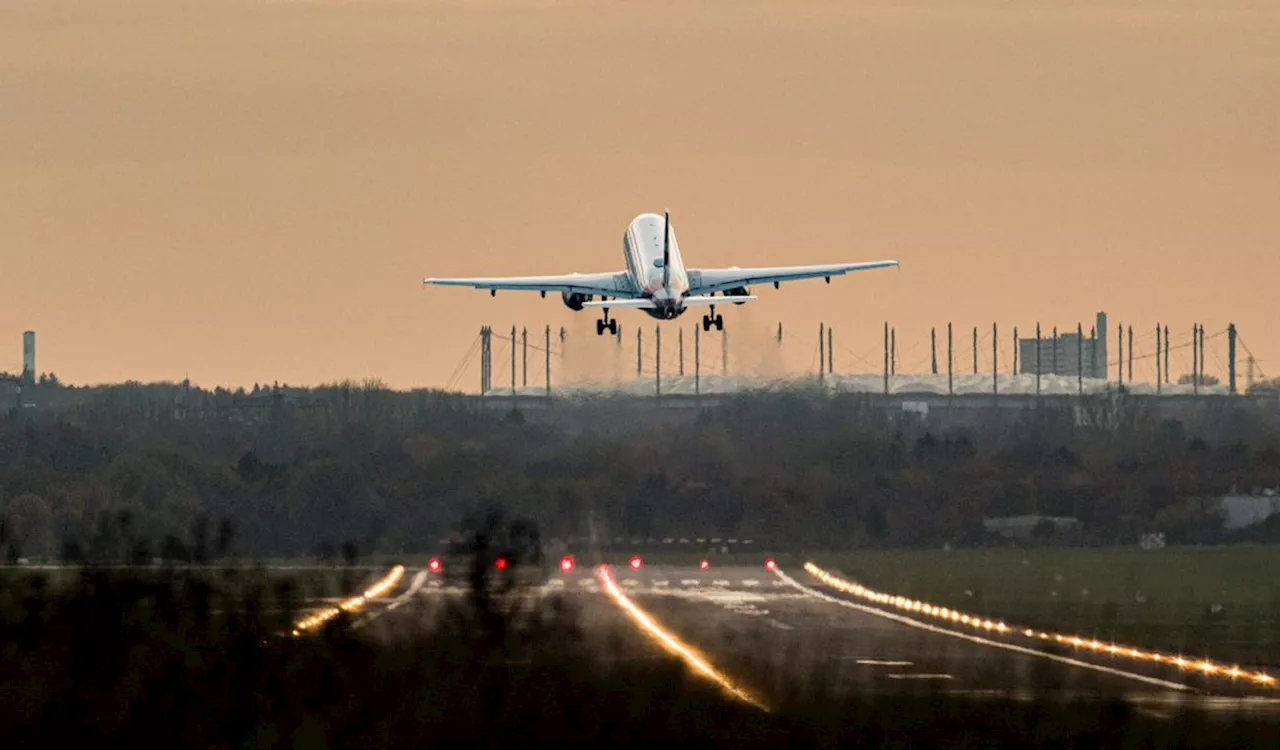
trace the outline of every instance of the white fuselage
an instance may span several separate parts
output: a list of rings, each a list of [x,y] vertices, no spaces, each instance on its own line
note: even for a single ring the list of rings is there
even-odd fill
[[[674,319],[684,312],[684,299],[689,293],[689,280],[681,258],[673,227],[669,229],[667,260],[670,269],[664,269],[664,216],[647,213],[638,216],[629,224],[623,238],[623,253],[629,275],[642,296],[654,301],[654,308],[645,311],[652,316],[661,319]]]

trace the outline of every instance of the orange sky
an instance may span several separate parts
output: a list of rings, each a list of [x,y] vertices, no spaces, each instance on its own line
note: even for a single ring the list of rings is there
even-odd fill
[[[852,353],[878,361],[882,321],[893,320],[903,350],[927,351],[929,325],[946,325],[1067,326],[1101,308],[1146,332],[1159,318],[1185,335],[1197,318],[1213,332],[1233,320],[1268,374],[1280,374],[1275,298],[1280,270],[1280,7],[1273,0],[776,2],[327,1],[153,0],[58,2],[0,1],[0,368],[18,367],[22,330],[38,331],[40,366],[74,383],[184,378],[210,386],[378,377],[397,387],[445,384],[483,323],[565,326],[591,350],[590,313],[573,314],[554,299],[421,287],[422,276],[620,270],[620,233],[634,214],[670,208],[688,264],[712,266],[900,258],[904,269],[764,290],[757,304],[725,311],[726,328],[753,346],[781,319],[798,336],[785,365],[806,368],[818,320],[836,326],[838,368],[853,367]],[[655,321],[625,311],[624,330]]]

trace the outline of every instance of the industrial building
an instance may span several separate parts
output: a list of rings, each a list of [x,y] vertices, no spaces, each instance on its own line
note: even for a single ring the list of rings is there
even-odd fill
[[[1078,326],[1066,331],[1041,331],[1039,338],[1020,339],[1018,343],[1019,373],[1028,374],[1072,376],[1103,379],[1108,378],[1107,365],[1107,338],[1108,326],[1105,312],[1098,312],[1095,324],[1090,330],[1081,331]]]

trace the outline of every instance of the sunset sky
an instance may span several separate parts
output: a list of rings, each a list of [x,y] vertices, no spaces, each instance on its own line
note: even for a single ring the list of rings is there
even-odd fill
[[[1275,0],[689,2],[147,0],[60,2],[0,0],[0,370],[20,368],[22,330],[38,331],[40,368],[73,383],[190,379],[203,387],[379,378],[396,387],[443,386],[485,324],[566,327],[585,352],[567,371],[611,375],[589,312],[572,313],[558,299],[421,286],[423,276],[620,271],[622,230],[635,214],[670,208],[687,264],[694,267],[900,259],[903,269],[760,290],[759,302],[723,312],[736,346],[761,347],[780,320],[796,335],[783,366],[809,368],[819,320],[837,328],[837,369],[879,358],[883,321],[893,321],[903,350],[927,351],[930,326],[1073,327],[1101,309],[1146,337],[1159,320],[1185,339],[1196,320],[1213,333],[1234,321],[1267,375],[1280,375],[1280,8]],[[618,315],[628,334],[657,322],[629,310]],[[477,387],[474,362],[459,387]],[[675,323],[691,332],[700,310]]]

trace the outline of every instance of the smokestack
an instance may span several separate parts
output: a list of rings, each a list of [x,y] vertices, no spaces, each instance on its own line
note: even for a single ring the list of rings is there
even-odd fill
[[[26,331],[23,335],[23,366],[22,379],[29,383],[34,382],[37,376],[35,346],[35,337],[36,335],[34,331]]]

